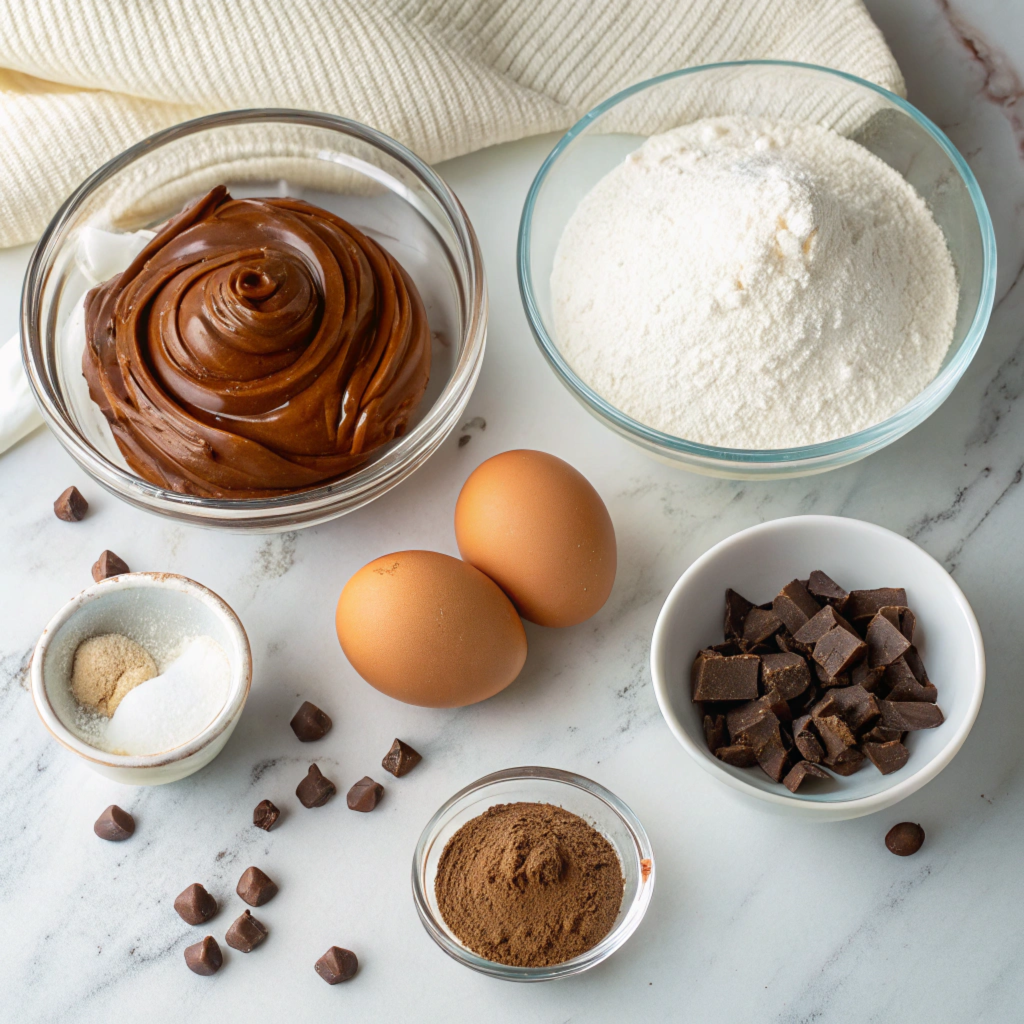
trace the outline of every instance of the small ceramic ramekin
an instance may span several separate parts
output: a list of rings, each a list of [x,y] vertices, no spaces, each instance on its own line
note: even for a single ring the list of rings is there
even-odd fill
[[[578,974],[603,961],[622,946],[637,928],[650,903],[655,879],[653,852],[644,828],[629,807],[599,783],[569,772],[543,767],[519,767],[487,775],[454,794],[430,819],[417,844],[412,865],[412,888],[417,911],[428,934],[449,956],[471,969],[501,980],[524,982],[549,981]],[[544,967],[516,967],[490,961],[473,953],[458,940],[441,916],[433,887],[439,858],[452,835],[463,825],[495,805],[515,802],[551,803],[583,818],[609,841],[619,857],[624,877],[624,894],[619,914],[610,932],[590,950],[563,963]]]
[[[78,756],[92,769],[118,782],[131,785],[156,785],[177,781],[203,768],[222,750],[238,722],[250,690],[252,671],[251,653],[247,635],[235,612],[217,595],[197,582],[176,574],[146,572],[114,576],[84,590],[65,605],[48,623],[35,647],[31,665],[31,690],[35,707],[45,727],[60,744]],[[176,637],[210,635],[225,651],[231,668],[229,692],[223,708],[204,730],[177,748],[146,755],[117,755],[102,751],[84,741],[66,724],[76,709],[69,682],[75,649],[87,637],[113,632],[121,633],[146,646],[156,646]]]

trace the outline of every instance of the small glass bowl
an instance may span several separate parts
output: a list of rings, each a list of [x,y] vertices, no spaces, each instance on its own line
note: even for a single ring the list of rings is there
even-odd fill
[[[590,111],[565,134],[541,166],[526,199],[519,231],[518,270],[521,296],[533,334],[557,377],[591,414],[621,436],[663,460],[708,475],[736,478],[780,478],[824,472],[857,461],[898,439],[933,413],[951,392],[978,350],[993,306],[996,277],[996,247],[992,223],[979,186],[967,163],[940,129],[901,97],[849,74],[817,66],[781,61],[741,61],[703,66],[666,74],[623,90]],[[698,443],[656,430],[622,413],[579,378],[560,352],[553,325],[550,284],[554,254],[566,224],[590,188],[650,136],[704,117],[734,115],[825,124],[858,142],[902,174],[925,200],[942,230],[954,262],[959,286],[959,305],[953,340],[939,373],[918,396],[886,420],[842,438],[806,446],[768,450],[735,449]]]
[[[479,374],[485,347],[488,302],[482,257],[474,230],[456,196],[433,170],[406,148],[372,128],[336,115],[292,110],[249,110],[210,115],[159,132],[104,165],[72,193],[45,231],[30,259],[22,297],[22,346],[27,375],[44,418],[66,450],[96,482],[134,506],[182,522],[229,529],[271,532],[312,525],[353,511],[397,485],[428,459],[460,420]],[[365,466],[338,480],[319,487],[269,499],[209,499],[168,491],[136,476],[128,468],[82,384],[81,357],[65,345],[64,327],[90,285],[76,259],[85,228],[130,232],[160,224],[186,204],[222,182],[234,196],[291,195],[332,210],[384,245],[413,278],[426,306],[432,341],[431,380],[406,434],[374,454]]]
[[[607,789],[589,779],[565,771],[541,767],[521,767],[500,771],[483,777],[455,794],[432,817],[417,842],[412,868],[412,888],[417,911],[426,931],[447,955],[475,971],[503,980],[523,982],[549,981],[581,973],[606,959],[624,944],[638,926],[650,903],[655,877],[653,853],[645,830],[629,807]],[[604,939],[582,955],[556,965],[543,967],[516,967],[490,961],[471,952],[455,936],[441,917],[434,891],[437,864],[447,842],[459,828],[494,805],[517,802],[549,803],[579,815],[599,831],[613,846],[621,862],[625,883],[623,900],[616,922]]]

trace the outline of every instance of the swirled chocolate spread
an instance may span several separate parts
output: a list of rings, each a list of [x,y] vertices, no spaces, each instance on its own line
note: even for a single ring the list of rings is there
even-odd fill
[[[313,487],[344,475],[363,463],[375,449],[401,435],[425,391],[430,371],[430,339],[425,310],[411,278],[390,254],[346,221],[320,208],[291,198],[235,199],[220,185],[167,223],[124,272],[92,290],[86,297],[86,336],[83,369],[91,395],[107,419],[119,447],[133,471],[152,483],[182,493],[215,498],[264,498]]]

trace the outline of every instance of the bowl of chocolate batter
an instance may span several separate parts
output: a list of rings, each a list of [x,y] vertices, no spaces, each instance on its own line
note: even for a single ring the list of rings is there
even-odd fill
[[[481,254],[472,226],[457,198],[438,176],[404,146],[364,125],[336,116],[285,109],[214,114],[161,132],[109,162],[76,189],[47,228],[30,261],[23,296],[23,348],[29,380],[46,421],[73,458],[101,485],[137,507],[182,521],[215,527],[272,531],[319,523],[357,509],[402,481],[434,452],[461,418],[481,367],[486,335],[487,297]]]

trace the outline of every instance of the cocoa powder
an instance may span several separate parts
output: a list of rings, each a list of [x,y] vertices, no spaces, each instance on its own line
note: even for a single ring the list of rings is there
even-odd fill
[[[465,946],[487,960],[509,965],[533,967],[557,964],[578,956],[594,946],[612,929],[622,902],[624,887],[621,863],[610,842],[582,818],[550,803],[497,804],[461,827],[448,842],[439,860],[434,889],[443,920]]]

